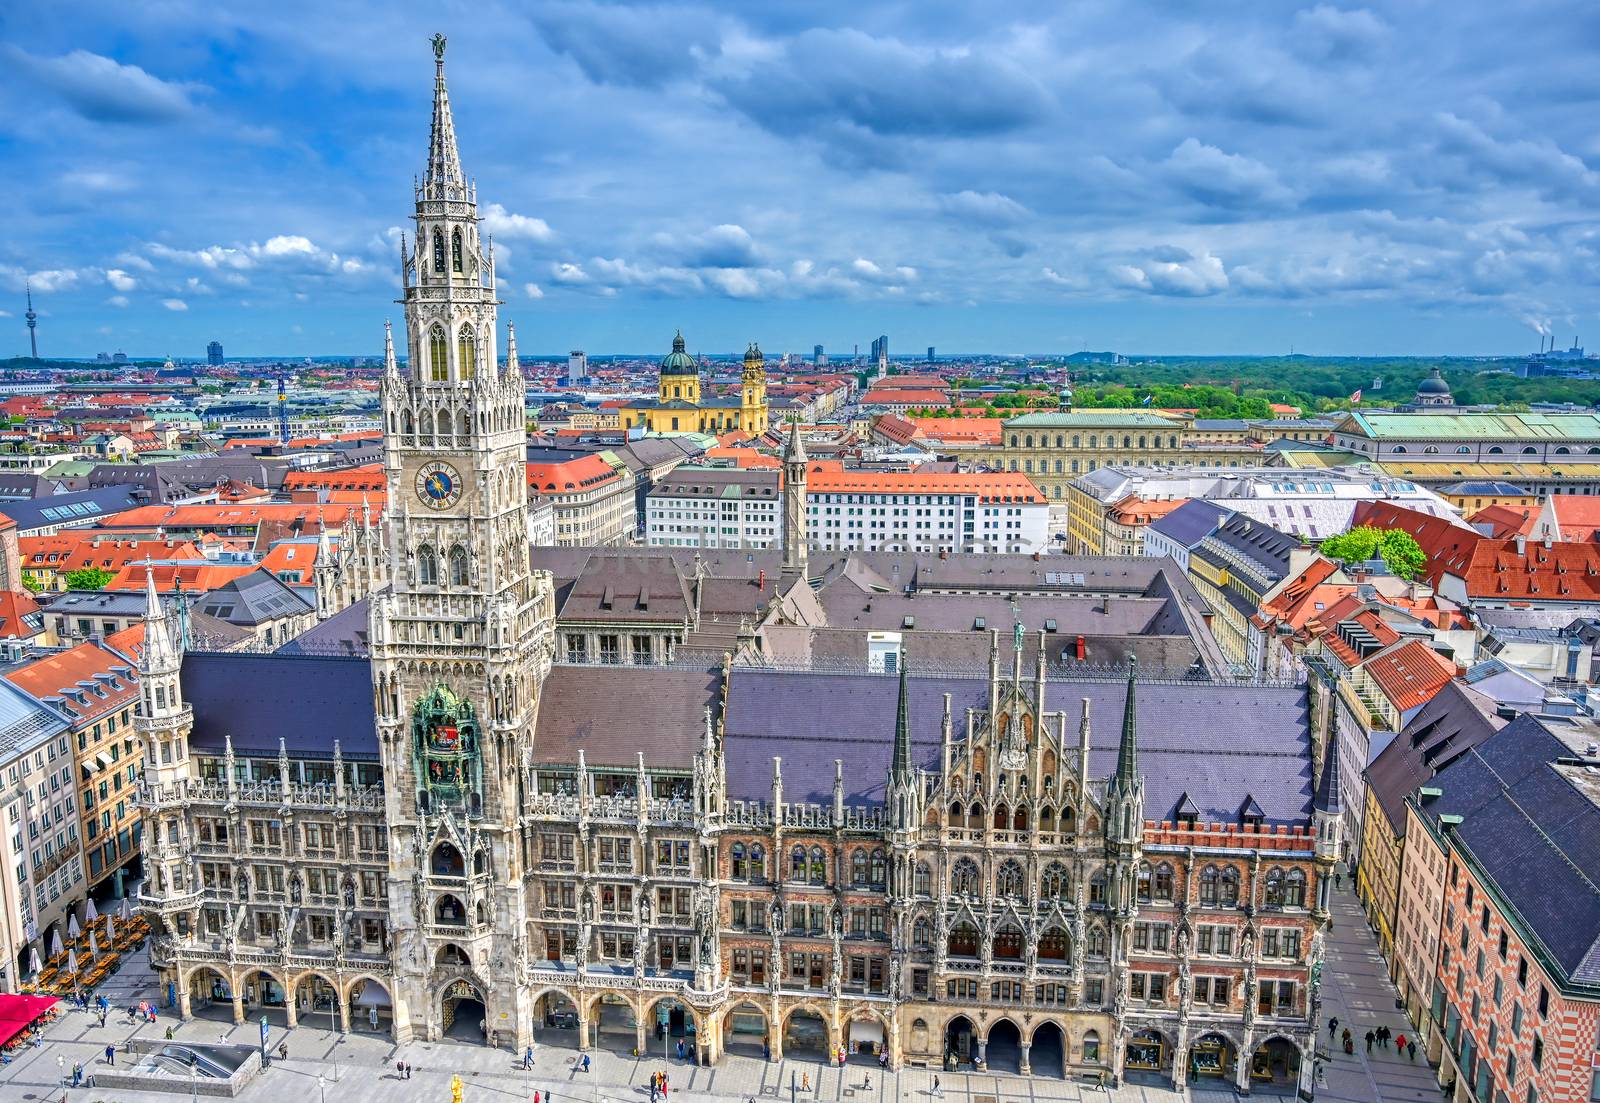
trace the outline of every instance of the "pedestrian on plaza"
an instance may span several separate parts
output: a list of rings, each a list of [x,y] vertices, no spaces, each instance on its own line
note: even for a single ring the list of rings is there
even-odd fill
[[[535,1090],[532,1099],[532,1103],[541,1103],[541,1094],[539,1090]]]
[[[1403,1032],[1395,1039],[1396,1045],[1396,1050],[1397,1054],[1405,1050],[1407,1042]]]
[[[281,1042],[278,1048],[279,1060],[286,1060],[288,1056],[288,1047],[286,1041],[285,1042]]]
[[[1334,875],[1335,887],[1337,891],[1341,887],[1342,875],[1336,871]]]
[[[1369,1029],[1365,1035],[1366,1049],[1367,1053],[1371,1053],[1376,1036],[1376,1032]]]
[[[533,1054],[532,1047],[530,1046],[525,1049],[522,1063],[524,1070],[530,1070],[533,1062]]]
[[[1416,1050],[1417,1048],[1414,1040],[1410,1040],[1407,1044],[1408,1059],[1414,1063]]]
[[[1347,1055],[1353,1055],[1353,1043],[1350,1035],[1347,1031],[1343,1036],[1343,1047]]]
[[[403,1061],[396,1061],[396,1069],[397,1079],[405,1079],[405,1067]]]
[[[676,1052],[678,1059],[682,1060],[684,1057],[685,1049],[683,1041],[679,1040],[676,1044]]]
[[[937,1074],[933,1079],[932,1091],[932,1095],[938,1098],[942,1098],[942,1089],[940,1079]]]
[[[590,1072],[591,1059],[589,1055],[585,1054],[582,1060],[582,1071],[586,1073]]]
[[[115,1050],[114,1045],[108,1044],[105,1048],[105,1057],[108,1065],[115,1068]]]
[[[99,1016],[99,1025],[103,1028],[106,1024],[107,1015],[106,1011],[102,1009]]]
[[[866,1074],[863,1086],[863,1090],[870,1090],[871,1088],[870,1069]]]
[[[807,1092],[811,1090],[809,1079],[809,1072],[802,1073],[801,1090]]]
[[[1334,1039],[1339,1023],[1337,1016],[1333,1016],[1329,1021],[1328,1025],[1330,1042]]]
[[[412,1078],[414,1071],[414,1067],[409,1064],[409,1061],[406,1065],[406,1079],[408,1080]]]

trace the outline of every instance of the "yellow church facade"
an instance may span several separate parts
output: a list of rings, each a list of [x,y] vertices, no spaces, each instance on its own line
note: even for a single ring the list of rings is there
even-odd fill
[[[685,350],[685,342],[680,332],[674,338],[672,351],[661,361],[658,371],[658,395],[656,399],[621,407],[618,412],[621,427],[625,429],[641,426],[653,433],[696,432],[713,434],[736,430],[758,435],[768,430],[769,416],[764,359],[758,347],[752,343],[745,352],[739,396],[702,397],[699,364]]]

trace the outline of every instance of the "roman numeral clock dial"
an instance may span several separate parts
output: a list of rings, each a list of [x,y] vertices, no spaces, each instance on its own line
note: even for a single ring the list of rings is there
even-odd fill
[[[433,461],[424,465],[418,470],[416,478],[416,492],[420,501],[430,509],[441,510],[454,506],[461,499],[463,482],[459,472],[449,464],[441,461]]]

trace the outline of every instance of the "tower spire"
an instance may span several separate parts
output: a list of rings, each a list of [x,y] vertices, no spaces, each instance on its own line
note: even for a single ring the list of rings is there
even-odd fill
[[[392,323],[386,319],[385,324],[385,343],[384,362],[386,375],[398,375],[398,367],[394,347],[392,333]]]
[[[1130,654],[1128,661],[1128,677],[1122,731],[1119,747],[1116,778],[1125,789],[1138,779],[1136,716],[1136,658]]]
[[[508,322],[507,357],[506,369],[508,378],[513,378],[521,373],[517,353],[514,322]]]
[[[459,192],[465,192],[465,182],[460,163],[445,77],[444,60],[446,36],[436,33],[431,39],[436,62],[436,74],[428,166],[424,185],[430,198],[458,197]]]
[[[808,523],[806,511],[806,483],[808,459],[800,434],[799,419],[791,423],[791,432],[783,457],[784,485],[783,572],[806,576],[808,568]]]
[[[909,726],[908,687],[906,655],[903,645],[900,654],[897,711],[891,774],[892,782],[898,785],[910,784],[913,779]]]

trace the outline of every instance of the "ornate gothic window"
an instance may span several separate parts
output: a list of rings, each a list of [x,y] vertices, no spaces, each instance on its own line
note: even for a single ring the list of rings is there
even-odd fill
[[[464,380],[473,378],[477,360],[477,340],[473,329],[469,323],[461,327],[458,338],[458,358],[460,369],[460,378]]]
[[[1289,871],[1285,879],[1284,892],[1284,902],[1287,907],[1303,907],[1305,902],[1306,878],[1303,871],[1297,869]]]
[[[1089,901],[1091,905],[1097,904],[1102,905],[1106,903],[1106,894],[1107,876],[1105,870],[1101,868],[1096,870],[1090,879],[1089,892]]]
[[[1067,901],[1070,895],[1070,876],[1066,868],[1061,863],[1051,863],[1045,870],[1041,879],[1041,898],[1047,900],[1056,900]]]
[[[438,566],[436,554],[431,546],[424,544],[419,547],[416,554],[417,574],[417,581],[419,585],[432,586],[438,584]]]
[[[445,262],[444,239],[441,231],[436,229],[433,234],[433,268],[436,273],[445,273]]]
[[[456,545],[451,548],[449,555],[449,583],[452,588],[466,588],[469,583],[468,559],[466,549],[460,545]]]
[[[1213,866],[1206,866],[1200,876],[1200,884],[1199,897],[1201,905],[1214,905],[1218,903],[1218,891],[1219,877],[1218,870]]]
[[[442,325],[435,324],[431,329],[429,335],[429,355],[430,379],[434,382],[448,381],[447,337],[446,332]]]
[[[796,846],[791,850],[790,867],[790,879],[803,881],[806,876],[806,853],[804,847]]]
[[[867,879],[868,862],[866,850],[856,848],[851,857],[851,878],[852,884],[860,885],[866,883]]]
[[[955,956],[976,957],[978,950],[978,932],[976,927],[969,923],[963,921],[952,928],[948,937],[947,944],[948,953]]]
[[[932,927],[926,918],[918,918],[913,925],[911,938],[913,947],[920,949],[925,949],[930,945],[932,937]]]
[[[1173,900],[1174,888],[1174,872],[1171,864],[1163,863],[1154,869],[1154,879],[1153,892],[1155,899],[1165,901]]]
[[[1041,959],[1053,961],[1066,961],[1070,955],[1070,942],[1066,931],[1059,927],[1053,927],[1044,932],[1040,939],[1038,954]]]
[[[751,844],[748,854],[748,881],[757,882],[765,880],[764,848],[759,844]]]
[[[918,895],[931,895],[931,869],[927,862],[918,862],[915,868],[914,877],[914,892]]]
[[[1007,897],[1019,897],[1023,895],[1023,872],[1020,864],[1014,860],[1007,860],[1000,868],[996,880],[996,887],[999,895]]]
[[[1151,901],[1152,881],[1152,872],[1148,862],[1140,864],[1137,877],[1137,897],[1140,903],[1147,903]]]
[[[826,860],[824,852],[821,847],[813,846],[810,852],[809,880],[814,884],[826,884]]]
[[[463,260],[462,239],[460,229],[452,231],[451,252],[451,264],[453,271],[459,273],[463,271]]]
[[[1239,876],[1237,870],[1232,867],[1226,867],[1221,872],[1219,902],[1224,905],[1231,907],[1237,905],[1239,889]]]
[[[887,883],[887,855],[885,849],[877,848],[871,854],[869,879],[872,884],[881,885]]]
[[[745,845],[741,842],[736,842],[732,844],[730,853],[733,879],[742,880],[747,879],[746,854]]]
[[[1266,906],[1282,906],[1284,902],[1283,873],[1281,869],[1274,868],[1268,871],[1265,881],[1264,902]]]
[[[1004,959],[1016,960],[1022,957],[1024,945],[1024,937],[1021,931],[1014,926],[1006,926],[997,931],[993,939],[992,950],[993,956]]]
[[[963,858],[957,861],[953,869],[951,879],[951,892],[955,895],[975,896],[979,892],[979,871],[977,865],[969,859]]]
[[[1103,958],[1106,954],[1106,934],[1104,928],[1099,925],[1095,925],[1089,930],[1087,950],[1090,955]]]

